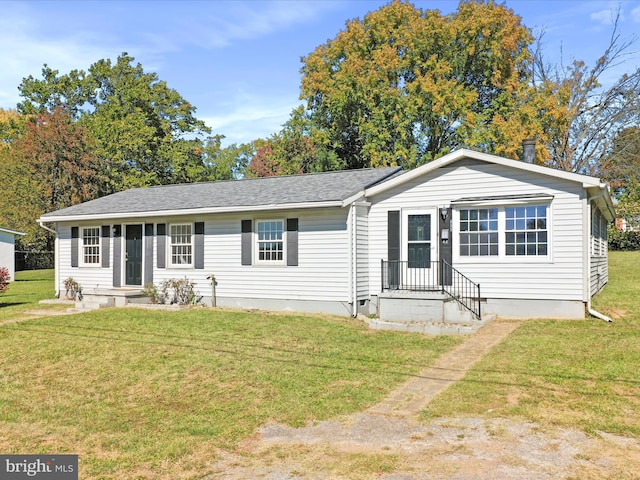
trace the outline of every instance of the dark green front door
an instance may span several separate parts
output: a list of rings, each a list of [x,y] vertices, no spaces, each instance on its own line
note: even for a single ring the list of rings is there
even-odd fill
[[[142,268],[143,248],[142,225],[126,225],[125,269],[126,273],[125,282],[126,285],[142,285]]]

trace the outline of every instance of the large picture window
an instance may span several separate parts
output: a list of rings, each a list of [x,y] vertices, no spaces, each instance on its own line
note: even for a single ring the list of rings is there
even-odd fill
[[[460,256],[496,256],[499,254],[498,211],[497,207],[487,209],[466,209],[460,211]]]
[[[505,236],[506,256],[546,256],[548,249],[547,218],[547,206],[527,206],[525,207],[509,207],[505,208],[506,223]]]
[[[100,265],[100,227],[84,227],[82,230],[82,261],[84,265]]]
[[[257,221],[257,245],[258,261],[263,262],[282,262],[284,258],[284,220],[276,220],[260,221]]]
[[[175,224],[170,226],[170,240],[171,262],[171,266],[187,266],[193,264],[193,247],[192,224]]]
[[[550,256],[549,205],[533,204],[507,206],[490,206],[482,208],[462,208],[458,210],[456,225],[458,229],[459,244],[456,248],[460,259],[475,257],[499,257],[503,258],[516,257],[546,257]]]

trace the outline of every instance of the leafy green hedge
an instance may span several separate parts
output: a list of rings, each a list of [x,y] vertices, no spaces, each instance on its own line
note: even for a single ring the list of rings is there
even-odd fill
[[[640,250],[640,231],[619,231],[614,228],[610,228],[608,234],[609,250],[620,251]]]

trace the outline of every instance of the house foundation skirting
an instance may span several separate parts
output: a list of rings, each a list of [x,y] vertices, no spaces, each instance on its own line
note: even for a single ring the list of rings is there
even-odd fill
[[[344,316],[349,316],[352,312],[352,306],[347,302],[311,300],[295,300],[273,299],[247,298],[235,297],[216,297],[216,306],[249,309],[256,309],[282,311],[295,311],[313,313],[323,313]],[[204,306],[212,306],[211,297],[204,296],[201,302]]]
[[[585,319],[585,305],[582,301],[560,300],[538,300],[516,299],[496,299],[490,298],[482,302],[482,307],[483,313],[492,314],[502,317],[509,318],[539,318],[562,319]]]

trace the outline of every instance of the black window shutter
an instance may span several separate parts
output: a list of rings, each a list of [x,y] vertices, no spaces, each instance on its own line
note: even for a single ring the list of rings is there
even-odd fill
[[[388,261],[400,261],[400,211],[388,211]]]
[[[298,218],[287,218],[287,266],[298,266]]]
[[[113,287],[121,287],[121,273],[122,269],[121,258],[121,249],[122,251],[121,240],[122,229],[121,225],[114,225],[113,228],[114,241],[113,268]]]
[[[101,232],[102,264],[102,268],[108,268],[110,259],[110,226],[104,224],[101,228]]]
[[[166,224],[157,224],[156,227],[157,239],[156,243],[157,247],[157,268],[166,268]]]
[[[71,227],[71,267],[79,267],[79,227]]]
[[[241,265],[252,265],[252,220],[241,220]]]
[[[151,222],[150,224],[145,224],[144,229],[144,255],[145,259],[144,270],[144,279],[143,283],[153,283],[153,242],[154,226]]]
[[[204,269],[204,222],[195,222],[194,256],[194,269]]]

